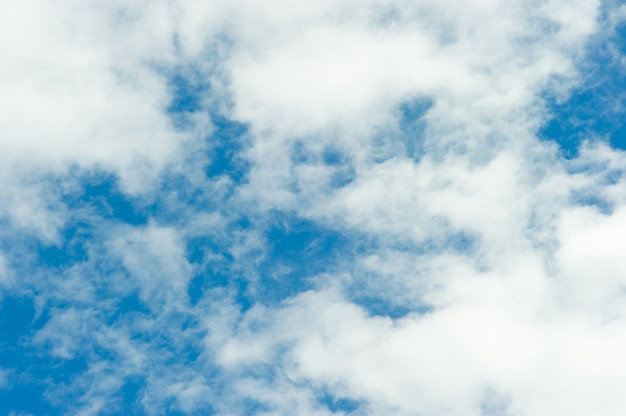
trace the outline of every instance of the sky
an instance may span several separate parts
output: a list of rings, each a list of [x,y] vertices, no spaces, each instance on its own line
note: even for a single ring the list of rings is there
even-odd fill
[[[0,416],[100,415],[621,416],[626,413],[626,255],[626,6],[618,0],[263,0],[112,0],[0,1]]]

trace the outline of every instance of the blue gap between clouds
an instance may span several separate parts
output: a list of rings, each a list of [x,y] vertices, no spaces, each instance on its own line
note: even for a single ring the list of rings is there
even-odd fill
[[[46,307],[39,317],[35,317],[34,300],[27,297],[5,296],[0,305],[0,332],[3,336],[0,342],[0,367],[10,371],[9,389],[0,389],[0,414],[7,414],[11,411],[53,415],[67,413],[67,403],[58,403],[46,400],[46,395],[53,395],[56,389],[64,390],[77,377],[85,373],[91,356],[96,356],[99,360],[114,361],[115,357],[107,350],[100,348],[97,344],[84,346],[73,359],[61,359],[48,356],[49,348],[31,344],[29,339],[35,332],[43,327],[50,317],[50,310]],[[132,397],[140,392],[134,379],[128,382],[115,398],[121,401],[124,409],[130,409],[138,397]],[[136,300],[122,299],[121,304],[127,309],[125,313],[136,309]],[[73,390],[64,393],[64,396],[78,398],[83,391]]]
[[[338,149],[327,147],[322,153],[322,162],[328,166],[332,166],[334,170],[331,176],[331,186],[334,188],[342,188],[346,186],[356,179],[356,171],[353,164],[345,153]]]
[[[0,333],[2,337],[0,341],[0,367],[9,371],[9,387],[5,389],[0,389],[0,414],[8,414],[12,411],[17,412],[28,412],[36,415],[43,414],[49,415],[64,414],[66,409],[56,407],[44,399],[50,383],[68,383],[73,377],[82,373],[87,367],[86,360],[82,358],[67,360],[53,359],[44,355],[40,348],[29,343],[29,337],[33,335],[35,331],[41,329],[49,317],[44,313],[36,318],[33,299],[26,296],[3,296],[0,305]]]
[[[428,305],[412,305],[393,303],[384,298],[373,296],[363,295],[359,295],[351,299],[354,303],[360,306],[366,310],[369,316],[387,317],[393,319],[400,319],[411,313],[426,314],[432,312],[432,307]]]
[[[84,352],[79,352],[74,359],[64,360],[47,356],[48,348],[41,349],[28,343],[30,336],[43,327],[50,317],[47,307],[34,322],[33,300],[25,298],[18,300],[5,296],[2,300],[2,321],[0,329],[4,340],[0,354],[0,366],[12,369],[12,386],[7,390],[0,390],[0,412],[21,411],[36,414],[65,414],[67,410],[62,403],[58,405],[45,400],[46,393],[53,391],[58,386],[66,385],[87,370],[87,354],[95,354],[102,358],[111,358],[106,351],[97,351],[91,348]],[[62,201],[72,214],[62,231],[61,243],[52,246],[34,241],[33,251],[37,255],[36,266],[50,273],[61,273],[73,265],[88,260],[89,244],[93,242],[99,226],[108,221],[133,225],[143,225],[147,223],[147,216],[137,204],[121,192],[116,176],[107,174],[92,173],[78,176],[79,184],[78,190],[64,195]],[[120,306],[125,312],[141,309],[138,300],[121,299]],[[69,305],[59,304],[55,306],[62,308]]]
[[[404,102],[400,107],[399,127],[402,134],[402,141],[405,147],[406,157],[417,160],[424,154],[424,134],[426,127],[426,122],[424,117],[433,105],[433,100],[426,98],[418,98]]]
[[[270,227],[266,232],[267,242],[270,248],[267,253],[267,257],[259,269],[260,278],[256,289],[262,302],[269,303],[278,302],[314,287],[308,279],[314,276],[331,270],[338,257],[348,245],[348,241],[345,236],[338,232],[324,227],[312,221],[285,212],[274,212]]]
[[[247,129],[246,125],[228,119],[218,109],[211,105],[211,85],[206,80],[210,78],[200,70],[190,67],[176,69],[169,79],[169,85],[172,97],[167,110],[177,127],[183,130],[190,127],[189,114],[205,111],[210,116],[213,127],[211,134],[205,139],[208,143],[207,158],[208,162],[204,172],[207,178],[216,178],[227,175],[235,184],[242,184],[251,166],[239,156],[245,145],[244,140]],[[202,298],[205,289],[210,287],[236,285],[238,294],[245,293],[248,281],[231,275],[228,265],[234,261],[223,245],[217,244],[208,237],[198,237],[187,241],[188,260],[200,269],[192,279],[188,288],[188,295],[193,306]],[[188,206],[206,209],[217,209],[220,201],[208,201],[203,192],[189,188],[189,184],[179,181],[180,178],[170,178],[166,181],[171,188],[177,190],[177,195],[181,202]],[[225,257],[226,265],[218,270],[201,266],[208,249]],[[175,222],[177,213],[167,213],[157,206],[152,214],[156,217],[168,218]],[[240,294],[240,302],[246,303]]]
[[[188,240],[186,246],[187,257],[189,262],[198,268],[196,275],[192,278],[188,287],[188,294],[192,305],[195,305],[203,296],[205,290],[218,287],[224,288],[235,285],[238,294],[246,290],[244,279],[238,277],[232,272],[231,267],[235,259],[228,253],[227,248],[217,243],[210,237],[197,237]],[[204,264],[206,257],[215,255],[221,256],[224,261],[217,264]],[[236,233],[236,229],[231,231]]]
[[[626,57],[626,24],[622,23],[616,29],[615,34],[606,39],[596,39],[587,47],[587,59],[583,66],[583,81],[581,86],[573,92],[565,102],[558,102],[552,97],[546,94],[547,109],[553,116],[538,132],[539,137],[559,144],[564,157],[569,158],[577,157],[580,144],[585,140],[602,140],[619,149],[626,149],[626,68],[620,66],[619,59]],[[612,55],[613,51],[620,55],[617,59]]]
[[[168,416],[212,416],[218,414],[210,405],[206,405],[198,409],[190,411],[183,411],[178,409],[178,405],[177,400],[172,398],[166,401],[164,409],[161,409],[162,414]],[[146,413],[142,412],[140,413],[143,415]]]
[[[365,310],[369,316],[387,317],[393,319],[401,319],[410,313],[425,314],[431,313],[433,309],[431,305],[399,299],[396,292],[382,290],[377,284],[381,283],[382,276],[361,276],[362,280],[357,280],[348,289],[347,297],[353,302]],[[476,238],[464,233],[457,233],[452,235],[447,235],[440,241],[423,242],[419,244],[398,242],[392,249],[402,252],[408,252],[415,256],[425,255],[432,252],[439,252],[443,250],[460,254],[470,254],[476,249]],[[354,255],[361,257],[380,252],[380,248],[376,242],[369,242],[363,237],[358,245],[353,246]],[[370,279],[377,280],[373,286],[368,283]],[[402,290],[399,285],[394,291]]]
[[[349,414],[358,410],[361,406],[363,402],[345,397],[338,397],[334,395],[328,391],[324,391],[318,399],[320,403],[333,413],[337,413],[340,412],[344,413]]]
[[[106,320],[107,325],[113,325],[116,321],[129,314],[150,314],[151,312],[147,306],[140,300],[138,292],[134,292],[118,300],[115,306],[115,310],[109,319]]]
[[[346,186],[356,179],[356,171],[354,166],[346,155],[338,149],[334,149],[329,147],[322,152],[322,160],[325,165],[336,167],[331,177],[331,186],[336,189]]]
[[[257,269],[259,279],[251,279],[247,276],[240,276],[230,268],[230,264],[234,261],[225,248],[216,244],[208,238],[200,238],[190,241],[187,248],[190,262],[198,265],[202,263],[207,252],[221,254],[224,258],[224,264],[203,270],[192,279],[188,291],[192,304],[197,303],[206,289],[213,287],[229,287],[237,291],[236,299],[244,312],[257,302],[273,304],[301,292],[313,288],[307,278],[328,271],[333,264],[339,251],[348,243],[342,234],[322,227],[311,221],[286,213],[276,211],[271,214],[272,219],[268,228],[264,229],[268,248],[265,257]],[[256,227],[264,227],[243,218],[232,232],[243,231]]]
[[[299,141],[294,145],[291,156],[291,160],[295,166],[300,165],[325,166],[333,168],[330,180],[330,186],[335,189],[341,188],[352,182],[356,177],[356,173],[354,165],[349,154],[339,147],[331,145],[327,146],[318,153],[309,149],[304,141]]]
[[[71,196],[66,198],[66,202],[69,209],[73,212],[78,212],[85,211],[85,214],[102,219],[110,220],[131,225],[146,225],[148,218],[145,209],[136,201],[126,195],[120,190],[118,177],[110,174],[101,173],[97,174],[85,175],[82,179],[83,188],[81,194]]]
[[[419,97],[413,99],[407,100],[401,103],[396,110],[396,115],[397,125],[395,129],[382,130],[371,139],[371,155],[373,163],[383,163],[388,160],[395,158],[407,158],[417,162],[424,155],[425,135],[427,124],[425,116],[433,105],[433,100],[426,97]]]
[[[145,380],[141,377],[135,376],[131,376],[126,378],[125,382],[121,389],[121,407],[123,410],[124,414],[140,415],[144,414],[142,405],[141,404],[141,397],[146,386]]]
[[[210,138],[212,146],[210,153],[211,162],[205,172],[208,177],[214,177],[222,175],[227,175],[236,183],[242,183],[250,169],[249,163],[240,157],[242,151],[245,145],[244,138],[248,129],[244,124],[232,121],[218,114],[213,114],[212,119],[213,125],[215,129]]]
[[[147,216],[141,212],[134,202],[120,191],[117,178],[108,174],[89,174],[79,178],[81,182],[80,192],[64,195],[62,201],[72,214],[63,230],[62,240],[61,244],[52,246],[37,242],[37,251],[40,265],[49,268],[65,267],[78,262],[86,261],[88,256],[87,244],[93,239],[94,224],[89,223],[95,219],[100,222],[107,220],[134,225],[147,224]]]
[[[248,129],[246,125],[229,119],[218,109],[211,106],[209,98],[212,92],[210,84],[204,80],[209,79],[209,76],[193,68],[178,68],[169,79],[169,86],[172,93],[172,98],[167,110],[175,124],[178,128],[184,130],[193,126],[193,122],[189,119],[190,114],[206,111],[210,116],[214,130],[208,138],[209,144],[208,156],[210,162],[204,171],[208,178],[223,175],[231,177],[235,182],[239,183],[243,181],[250,167],[248,163],[239,156],[245,144],[244,139]]]

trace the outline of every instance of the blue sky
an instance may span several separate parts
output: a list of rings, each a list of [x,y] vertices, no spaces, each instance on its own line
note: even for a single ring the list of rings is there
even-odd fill
[[[37,0],[0,6],[0,50],[5,62],[0,70],[0,358],[0,415],[387,415],[462,416],[624,415],[626,367],[621,358],[626,342],[625,256],[626,228],[626,7],[618,2],[589,0],[471,1],[324,0],[316,2],[188,0],[139,3],[64,0],[54,5]]]

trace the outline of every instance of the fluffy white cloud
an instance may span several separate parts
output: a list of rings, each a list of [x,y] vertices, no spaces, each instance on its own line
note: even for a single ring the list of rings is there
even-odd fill
[[[0,47],[7,63],[1,69],[2,119],[2,154],[4,170],[29,169],[40,174],[63,171],[74,165],[88,169],[99,168],[112,170],[121,174],[127,189],[139,190],[143,181],[153,175],[149,170],[162,167],[179,147],[183,137],[175,131],[164,111],[168,104],[169,96],[163,77],[159,76],[154,66],[163,65],[172,54],[172,33],[167,26],[170,18],[159,5],[144,7],[110,3],[106,5],[68,1],[53,5],[43,2],[34,1],[17,4],[3,4],[2,16],[3,38]]]
[[[323,172],[304,169],[294,161],[295,146],[301,146],[312,155],[319,155],[329,147],[344,153],[360,174],[368,175],[376,158],[401,157],[394,137],[399,105],[416,99],[427,99],[434,103],[425,115],[426,129],[422,137],[407,137],[409,141],[419,143],[438,160],[450,150],[470,153],[464,162],[471,165],[485,163],[506,145],[531,152],[526,146],[534,140],[533,131],[545,117],[539,95],[547,89],[560,97],[576,79],[574,65],[586,38],[594,32],[597,2],[584,1],[566,4],[556,1],[513,5],[508,2],[453,3],[439,2],[370,2],[355,4],[347,1],[325,3],[310,10],[305,5],[279,17],[270,9],[236,8],[232,18],[245,22],[231,30],[232,48],[224,64],[228,88],[232,93],[233,116],[249,124],[255,134],[247,157],[253,162],[250,191],[270,205],[291,209],[297,204],[292,195],[310,184],[311,178]],[[314,195],[299,195],[307,200],[325,200],[327,188]],[[392,136],[379,145],[381,137]]]
[[[64,189],[46,189],[55,186],[54,179],[90,172],[112,173],[119,176],[121,188],[126,192],[140,194],[149,191],[162,170],[183,157],[182,149],[192,145],[195,134],[178,132],[166,111],[172,96],[166,80],[175,56],[173,22],[167,3],[140,3],[110,2],[106,3],[66,1],[54,4],[36,0],[19,3],[3,3],[0,7],[0,52],[4,61],[0,72],[0,188],[7,199],[0,209],[0,215],[9,219],[20,228],[34,231],[45,240],[54,241],[58,238],[57,231],[68,218],[58,199]],[[198,130],[206,131],[206,123],[199,120]]]
[[[0,124],[0,190],[7,197],[0,210],[16,226],[36,231],[47,242],[59,241],[58,230],[71,214],[61,197],[80,185],[67,179],[89,170],[117,174],[124,193],[141,194],[158,189],[165,219],[134,227],[98,222],[84,262],[23,280],[44,290],[39,301],[71,304],[51,309],[51,318],[32,340],[51,356],[66,360],[102,347],[111,357],[90,357],[86,373],[72,383],[82,414],[98,414],[129,377],[141,377],[146,386],[139,401],[149,414],[169,406],[188,413],[211,406],[223,414],[247,414],[246,401],[258,404],[257,414],[330,414],[320,397],[349,398],[361,404],[356,414],[413,415],[622,415],[626,406],[620,390],[626,379],[620,355],[625,346],[623,237],[619,231],[626,225],[625,154],[602,145],[585,144],[575,160],[563,160],[555,145],[539,141],[536,129],[548,118],[543,95],[564,99],[581,78],[575,69],[584,58],[585,42],[600,28],[598,0],[488,1],[246,1],[100,3],[69,1],[54,5],[36,1],[0,6],[0,51],[8,63],[0,68],[0,97]],[[339,233],[351,242],[346,250],[329,256],[327,272],[306,281],[314,288],[277,304],[265,299],[260,265],[271,253],[265,232],[277,209]],[[203,178],[202,163],[188,165],[211,130],[207,116],[191,116],[197,123],[185,131],[178,130],[167,111],[173,96],[166,77],[170,68],[191,65],[211,87],[201,103],[248,127],[239,157],[252,166],[242,181]],[[420,116],[423,129],[409,131],[402,124],[402,106],[416,101],[431,103]],[[200,285],[201,299],[192,306],[187,290],[196,271],[210,281],[213,265],[229,282]],[[400,318],[377,316],[363,298],[408,311]],[[188,239],[210,239],[196,267],[188,260]],[[120,312],[119,298],[137,292],[140,311]],[[158,181],[162,172],[186,175],[179,190]],[[0,282],[5,281],[14,260],[0,256]],[[237,289],[252,300],[249,310],[235,303]],[[624,8],[616,8],[609,20],[615,25]],[[249,289],[236,288],[234,282],[249,282]]]
[[[303,390],[327,389],[338,395],[364,401],[364,414],[478,415],[483,413],[533,415],[566,414],[620,414],[624,406],[618,390],[626,374],[616,361],[625,335],[620,329],[622,303],[619,253],[623,180],[608,183],[605,176],[623,171],[623,154],[606,148],[583,150],[578,161],[563,161],[552,145],[538,142],[534,131],[545,118],[541,93],[562,96],[576,81],[575,67],[585,41],[595,30],[598,2],[547,2],[519,5],[496,1],[467,4],[415,3],[386,14],[367,14],[368,3],[357,14],[340,14],[352,5],[342,4],[326,14],[309,11],[305,18],[296,13],[287,23],[268,12],[256,11],[257,20],[233,37],[230,77],[234,116],[250,123],[253,132],[251,186],[246,193],[270,206],[288,208],[337,229],[376,241],[380,248],[357,260],[355,267],[343,263],[350,276],[320,277],[320,284],[338,287],[306,293],[275,309],[255,308],[236,326],[231,339],[215,343],[221,351],[218,362],[229,370],[271,365]],[[423,142],[427,154],[416,161],[390,147],[383,162],[376,160],[376,139],[385,134],[398,141],[394,125],[398,104],[417,97],[428,97],[434,104],[425,115],[425,135],[409,139]],[[412,313],[399,320],[372,316],[349,300],[356,286],[417,311],[424,304],[433,307],[427,314]],[[324,164],[319,156],[329,145],[340,149],[354,168],[353,181],[337,190],[327,183],[336,167]],[[262,395],[274,382],[250,383],[245,395],[257,398],[280,414],[289,414],[289,406]],[[600,213],[595,206],[579,207],[588,198],[603,199],[614,206],[609,213]],[[460,234],[468,238],[469,247],[456,247],[449,243]],[[297,145],[306,149],[308,160],[297,161]]]

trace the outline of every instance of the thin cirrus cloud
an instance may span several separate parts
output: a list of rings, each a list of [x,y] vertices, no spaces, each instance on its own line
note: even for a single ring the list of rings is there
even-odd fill
[[[68,0],[52,5],[40,0],[1,6],[0,129],[0,236],[0,408],[5,414],[435,415],[623,415],[626,405],[620,389],[626,378],[620,355],[625,346],[623,232],[626,221],[622,112],[625,8],[617,2],[544,0],[521,3],[506,1],[269,1],[80,2]]]

